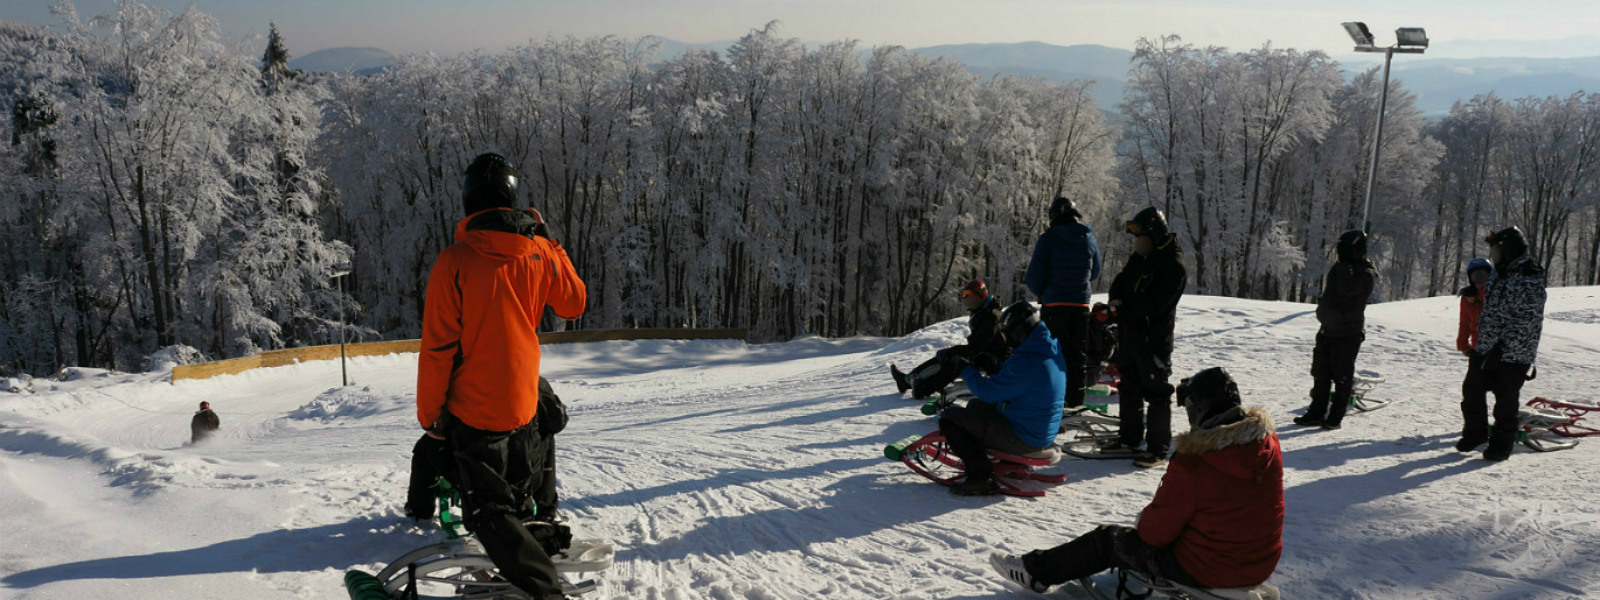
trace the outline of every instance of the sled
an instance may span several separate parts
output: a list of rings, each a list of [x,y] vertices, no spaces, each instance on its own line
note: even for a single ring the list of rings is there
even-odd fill
[[[1529,407],[1558,412],[1569,418],[1565,421],[1556,423],[1548,429],[1559,435],[1567,437],[1581,437],[1600,434],[1600,429],[1584,424],[1580,424],[1590,412],[1600,410],[1600,406],[1575,402],[1569,402],[1553,400],[1542,397],[1536,397],[1525,404]]]
[[[1545,407],[1546,402],[1536,405],[1531,401],[1518,411],[1519,430],[1517,432],[1517,441],[1529,448],[1541,452],[1546,452],[1570,449],[1578,445],[1578,440],[1562,439],[1562,435],[1557,428],[1574,425],[1583,417],[1572,415],[1562,411]]]
[[[1120,424],[1119,418],[1107,415],[1107,404],[1095,404],[1096,397],[1086,397],[1086,404],[1081,407],[1066,409],[1063,413],[1058,433],[1063,434],[1073,433],[1075,437],[1062,445],[1092,441],[1110,440],[1115,442]]]
[[[1060,445],[1061,451],[1076,458],[1091,460],[1131,459],[1139,457],[1143,452],[1135,449],[1123,452],[1107,451],[1106,447],[1114,445],[1120,440],[1114,432],[1106,437],[1093,437],[1067,442]]]
[[[1098,583],[1094,577],[1081,578],[1075,582],[1083,596],[1097,600],[1117,600],[1124,597],[1164,598],[1174,600],[1281,600],[1280,591],[1272,584],[1264,582],[1255,586],[1240,588],[1214,588],[1192,587],[1152,578],[1142,573],[1120,569],[1115,569],[1099,577],[1103,580]]]
[[[1025,455],[1010,454],[991,450],[987,451],[993,466],[995,478],[1002,494],[1027,497],[1042,497],[1047,492],[1036,484],[1051,484],[1064,482],[1068,477],[1064,474],[1047,474],[1035,472],[1036,468],[1049,466],[1059,461],[1061,454],[1052,448]],[[952,486],[965,480],[965,469],[961,459],[949,450],[946,439],[941,432],[935,431],[919,438],[904,448],[900,460],[914,471],[941,485]]]
[[[1349,402],[1349,406],[1360,412],[1370,412],[1387,407],[1393,401],[1376,399],[1367,397],[1377,386],[1385,381],[1383,377],[1367,373],[1357,373],[1354,378],[1351,396]]]
[[[423,546],[398,557],[375,575],[358,570],[348,571],[345,577],[346,586],[352,600],[454,599],[467,600],[527,600],[529,595],[498,576],[496,568],[475,538],[468,536]],[[568,549],[551,557],[561,581],[563,595],[579,596],[596,591],[599,584],[593,579],[574,579],[569,574],[601,571],[611,566],[615,550],[610,544],[597,540],[575,540]]]
[[[477,539],[467,530],[457,511],[460,506],[459,493],[442,477],[437,486],[438,516],[443,540],[414,549],[392,560],[376,574],[352,569],[345,574],[345,584],[351,600],[421,600],[426,599],[477,600],[529,600],[527,594],[499,576],[497,569]],[[561,584],[563,594],[569,597],[581,596],[598,590],[597,580],[584,578],[579,574],[600,572],[613,565],[615,546],[601,540],[569,540],[564,549],[549,555]],[[566,529],[561,526],[536,521],[523,524],[531,530],[538,527]]]
[[[929,416],[941,415],[945,409],[959,401],[965,401],[975,397],[968,388],[965,382],[956,382],[926,401],[921,408],[922,414]]]

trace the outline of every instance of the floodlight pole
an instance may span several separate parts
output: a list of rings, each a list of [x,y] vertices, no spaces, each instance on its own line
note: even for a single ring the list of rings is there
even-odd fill
[[[1385,57],[1382,90],[1380,97],[1380,103],[1370,158],[1368,176],[1366,186],[1362,217],[1363,231],[1369,235],[1371,234],[1370,206],[1373,193],[1383,130],[1385,121],[1387,96],[1389,87],[1390,65],[1394,51],[1393,47],[1384,48]]]
[[[344,295],[343,288],[343,280],[351,272],[351,266],[348,261],[344,261],[334,266],[330,276],[335,280],[337,292],[336,302],[338,306],[339,320],[339,337],[341,372],[342,387],[349,386],[346,359],[346,331],[343,304]]]

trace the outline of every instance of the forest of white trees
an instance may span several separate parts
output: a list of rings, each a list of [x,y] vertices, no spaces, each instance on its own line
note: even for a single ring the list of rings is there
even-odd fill
[[[725,53],[693,52],[662,60],[652,39],[556,38],[494,53],[408,56],[378,75],[322,75],[289,70],[289,46],[274,28],[249,47],[229,47],[216,20],[192,8],[178,15],[124,0],[115,14],[83,19],[62,1],[59,26],[44,29],[0,21],[0,104],[9,115],[9,144],[0,144],[0,372],[47,372],[70,365],[135,369],[156,349],[182,344],[215,359],[337,340],[339,327],[358,340],[416,338],[429,268],[461,217],[460,172],[479,152],[500,152],[522,171],[524,201],[543,212],[591,289],[587,315],[552,327],[744,327],[759,341],[812,335],[897,335],[961,313],[953,289],[980,275],[1005,299],[1027,298],[1021,278],[1051,198],[1074,197],[1093,223],[1113,274],[1132,247],[1120,224],[1144,205],[1166,210],[1192,269],[1189,293],[1313,302],[1339,232],[1359,225],[1381,80],[1377,68],[1347,76],[1326,54],[1266,46],[1245,52],[1186,44],[1176,37],[1139,41],[1123,101],[1112,115],[1095,108],[1088,82],[1057,83],[1020,77],[976,78],[956,62],[844,41],[813,47],[782,36],[774,23],[752,31]],[[1553,285],[1594,285],[1600,268],[1600,93],[1544,98],[1472,97],[1441,118],[1424,119],[1401,79],[1391,85],[1371,215],[1379,301],[1451,293],[1462,284],[1464,261],[1483,252],[1482,235],[1509,224],[1524,228]],[[346,260],[353,266],[341,294],[328,274]]]

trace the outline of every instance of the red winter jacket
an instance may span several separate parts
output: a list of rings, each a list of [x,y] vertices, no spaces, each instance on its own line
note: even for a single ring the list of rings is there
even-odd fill
[[[1471,352],[1476,347],[1478,339],[1478,321],[1484,310],[1484,286],[1478,285],[1469,285],[1461,290],[1460,315],[1456,345],[1459,352]]]
[[[1153,501],[1143,510],[1137,529],[1142,541],[1157,547],[1173,546],[1181,566],[1201,583],[1214,588],[1246,587],[1262,583],[1273,573],[1281,555],[1284,511],[1282,454],[1271,417],[1260,407],[1248,409],[1243,420],[1227,425],[1182,434],[1175,439],[1175,451]]]

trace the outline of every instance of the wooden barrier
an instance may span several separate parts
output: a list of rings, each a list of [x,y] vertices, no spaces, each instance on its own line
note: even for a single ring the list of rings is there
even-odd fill
[[[203,379],[221,375],[235,374],[256,368],[283,366],[311,360],[331,360],[339,358],[340,346],[336,344],[267,351],[251,356],[191,365],[173,367],[172,380]],[[731,339],[744,340],[747,334],[746,329],[603,329],[538,333],[541,344],[583,343],[607,341],[673,339],[678,340]],[[420,340],[407,340],[350,344],[345,345],[346,357],[382,355],[398,353],[417,353],[420,348]]]

